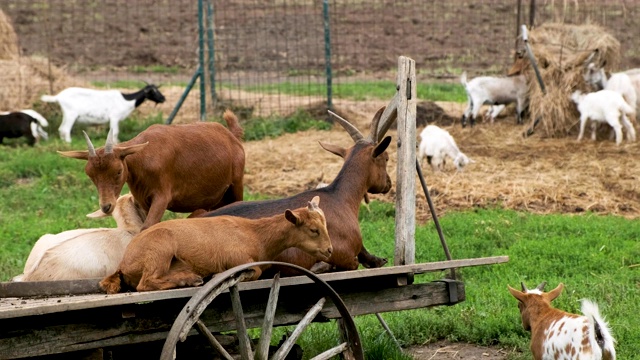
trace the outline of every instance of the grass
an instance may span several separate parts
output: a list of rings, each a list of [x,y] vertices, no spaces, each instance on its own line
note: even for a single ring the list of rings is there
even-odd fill
[[[511,260],[505,264],[465,268],[457,272],[466,285],[466,301],[454,306],[387,313],[383,316],[402,345],[421,344],[441,339],[497,346],[516,350],[512,359],[529,359],[529,334],[522,329],[515,299],[507,292],[506,285],[517,287],[522,280],[530,287],[547,280],[549,290],[562,281],[566,286],[565,291],[554,303],[557,308],[572,312],[579,312],[579,298],[589,298],[596,301],[609,322],[618,341],[618,358],[640,359],[640,301],[640,266],[640,221],[611,216],[581,215],[537,215],[496,208],[450,213],[440,219],[452,254],[455,259],[508,255]],[[112,219],[87,219],[84,215],[96,210],[98,200],[95,187],[83,172],[84,163],[59,156],[55,150],[83,149],[87,146],[75,127],[71,145],[64,143],[55,137],[32,148],[15,141],[0,152],[0,197],[4,200],[0,209],[0,280],[4,281],[21,272],[32,245],[41,235],[77,228],[114,227]],[[365,244],[372,253],[393,259],[395,205],[373,202],[368,209],[362,207],[360,222]],[[367,359],[409,359],[406,355],[397,352],[374,316],[362,316],[355,319],[362,336]],[[416,262],[443,261],[444,254],[431,221],[416,228]],[[325,349],[336,342],[335,324],[313,324],[300,341],[304,349]],[[126,120],[121,126],[123,139],[130,138],[150,124],[161,121],[159,116],[150,118]],[[104,143],[105,129],[87,128],[96,144]],[[443,272],[418,276],[416,281],[425,282],[444,277]],[[247,194],[248,199],[264,198],[259,194]],[[164,219],[184,216],[167,213]]]
[[[389,81],[360,81],[358,82],[336,84],[333,90],[333,95],[337,98],[354,100],[359,101],[373,99],[390,99],[395,95],[396,89],[395,82]],[[466,94],[463,88],[460,84],[445,83],[420,83],[416,85],[419,100],[466,102]],[[326,85],[322,83],[297,83],[285,82],[285,83],[262,85],[243,87],[243,90],[265,93],[279,93],[301,96],[326,95]]]

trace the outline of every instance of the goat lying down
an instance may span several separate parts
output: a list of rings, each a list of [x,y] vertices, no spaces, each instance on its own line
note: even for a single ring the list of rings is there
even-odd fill
[[[45,234],[34,245],[25,264],[24,273],[13,278],[13,281],[40,281],[69,280],[104,277],[116,270],[124,254],[125,249],[135,234],[140,232],[146,213],[136,204],[135,200],[131,194],[127,194],[118,198],[113,213],[113,217],[117,224],[117,228],[102,228],[69,230],[58,234]],[[98,218],[108,216],[100,210],[86,216],[93,218]]]
[[[258,219],[250,219],[228,216],[208,218],[178,219],[161,222],[142,232],[132,240],[117,271],[100,282],[100,286],[108,293],[120,292],[122,280],[128,286],[141,291],[161,290],[179,287],[202,285],[204,278],[242,264],[253,262],[272,260],[285,249],[295,247],[302,250],[318,259],[325,260],[331,255],[332,247],[326,226],[324,214],[319,207],[319,197],[314,197],[305,208],[286,210],[284,214]],[[262,272],[262,268],[254,267],[255,273],[252,280],[258,279]]]
[[[543,292],[546,281],[534,289],[530,290],[522,283],[522,292],[508,286],[509,291],[518,301],[523,326],[525,330],[531,331],[531,350],[535,360],[601,360],[616,360],[616,353],[614,347],[615,341],[607,324],[600,314],[597,304],[587,300],[582,300],[582,316],[565,312],[552,307],[550,303],[560,295],[565,285],[561,283],[553,290],[547,293]]]

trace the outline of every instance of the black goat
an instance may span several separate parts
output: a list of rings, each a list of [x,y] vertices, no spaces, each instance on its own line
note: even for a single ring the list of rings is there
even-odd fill
[[[45,119],[40,116],[40,118],[33,117],[23,112],[12,112],[0,115],[0,145],[4,138],[18,138],[23,136],[27,138],[27,141],[30,146],[34,145],[36,141],[40,136],[39,126],[44,127],[49,126]]]

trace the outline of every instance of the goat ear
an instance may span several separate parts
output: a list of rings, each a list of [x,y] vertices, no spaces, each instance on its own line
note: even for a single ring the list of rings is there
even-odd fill
[[[86,215],[86,217],[91,218],[101,218],[109,216],[109,215],[104,213],[101,209],[98,210],[92,213]]]
[[[335,145],[324,143],[319,141],[320,146],[327,151],[328,151],[343,158],[345,158],[346,154],[346,149],[343,148]]]
[[[509,291],[518,301],[523,302],[526,295],[526,294],[517,290],[513,288],[508,285],[508,289]]]
[[[301,219],[292,212],[291,210],[287,209],[285,212],[285,217],[288,221],[297,226],[299,226],[301,223]]]
[[[89,156],[89,151],[87,150],[79,150],[75,151],[56,151],[61,155],[66,157],[73,158],[83,160],[88,160]]]
[[[373,157],[375,158],[377,157],[385,151],[389,145],[391,141],[391,137],[387,136],[377,145],[373,152]]]
[[[319,196],[315,196],[309,203],[308,209],[310,210],[314,210],[314,211],[318,209],[320,198]]]
[[[146,142],[142,144],[141,144],[124,147],[118,147],[119,155],[120,158],[122,159],[129,155],[131,155],[145,148],[149,143],[150,142]]]
[[[547,297],[549,301],[550,302],[557,298],[562,292],[563,291],[564,285],[563,283],[560,283],[557,287],[546,294]]]

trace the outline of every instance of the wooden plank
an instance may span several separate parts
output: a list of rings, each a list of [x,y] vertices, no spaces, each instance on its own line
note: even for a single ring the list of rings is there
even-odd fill
[[[415,172],[416,154],[416,93],[415,60],[402,56],[398,60],[398,71],[397,82],[399,101],[397,111],[397,127],[398,145],[397,152],[398,156],[396,178],[395,250],[394,257],[394,265],[405,265],[415,263],[415,214],[416,192]]]
[[[13,297],[49,296],[63,294],[89,294],[102,292],[98,284],[102,279],[95,278],[93,279],[87,279],[68,281],[43,281],[21,282],[0,282],[0,298]]]
[[[200,288],[186,288],[180,289],[136,293],[138,292],[107,295],[101,294],[55,297],[40,299],[18,299],[14,298],[0,299],[0,319],[19,317],[93,308],[175,299],[191,298]],[[363,279],[402,274],[419,274],[456,268],[504,263],[509,260],[508,256],[496,256],[483,258],[454,260],[369,269],[364,269],[337,273],[321,274],[320,277],[334,287],[343,281],[348,288],[351,282],[356,283]],[[271,288],[272,280],[268,279],[249,282],[243,282],[238,285],[240,291]],[[280,279],[282,287],[306,284],[312,284],[311,280],[305,276],[300,276]]]
[[[138,343],[165,339],[175,318],[188,300],[184,299],[136,305],[136,317],[124,319],[117,315],[122,307],[91,309],[61,314],[52,314],[21,319],[9,319],[0,321],[0,359],[19,358]],[[376,313],[421,308],[440,305],[450,305],[447,283],[442,282],[431,282],[422,284],[415,284],[399,288],[340,294],[353,316]],[[280,303],[273,323],[278,326],[298,323],[319,298],[313,289],[318,287],[312,284],[297,288],[281,288]],[[226,293],[217,298],[201,316],[202,320],[213,333],[235,329],[235,321],[230,302],[230,295]],[[260,289],[243,296],[243,307],[245,319],[248,329],[261,326],[269,293],[269,289]],[[327,301],[316,320],[340,318],[339,313],[331,301]],[[457,281],[458,301],[464,301],[464,284]]]

